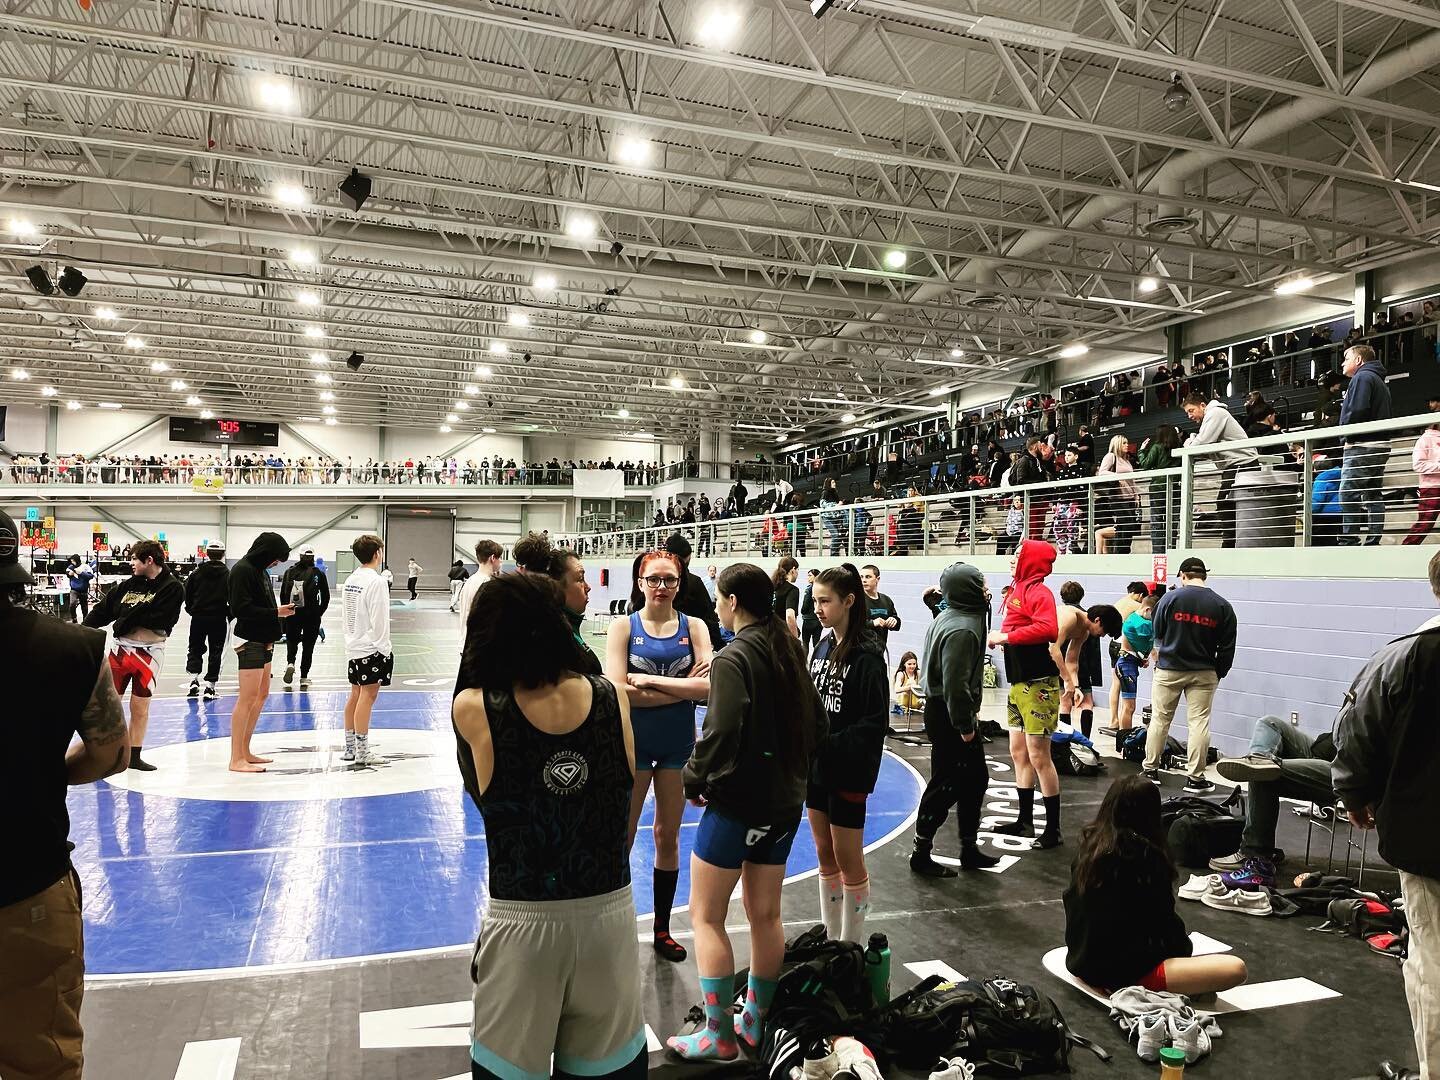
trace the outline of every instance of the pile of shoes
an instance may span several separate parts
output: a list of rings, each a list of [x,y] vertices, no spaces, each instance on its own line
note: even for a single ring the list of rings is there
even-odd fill
[[[1274,913],[1269,889],[1274,885],[1274,867],[1268,860],[1255,858],[1246,860],[1246,865],[1231,872],[1192,876],[1179,889],[1177,894],[1180,899],[1200,902],[1214,909],[1258,916],[1268,916]],[[1262,875],[1267,866],[1269,874],[1268,885]],[[1212,866],[1222,860],[1212,860]]]
[[[793,1067],[790,1071],[790,1080],[884,1080],[871,1050],[858,1040],[848,1036],[837,1036],[832,1039],[820,1039],[807,1052],[802,1066]],[[973,1069],[970,1073],[945,1076],[942,1080],[973,1080]]]

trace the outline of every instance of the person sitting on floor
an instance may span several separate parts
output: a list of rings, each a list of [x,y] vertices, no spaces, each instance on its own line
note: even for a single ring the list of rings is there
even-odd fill
[[[1159,791],[1141,775],[1131,775],[1119,779],[1108,789],[1094,821],[1083,830],[1079,854],[1072,867],[1072,881],[1063,898],[1066,921],[1067,969],[1080,980],[1106,994],[1134,984],[1150,990],[1190,995],[1222,991],[1243,983],[1247,975],[1245,961],[1233,955],[1192,956],[1193,946],[1175,906],[1175,867],[1168,852]]]
[[[1215,766],[1222,777],[1233,782],[1249,782],[1245,824],[1238,852],[1209,861],[1211,869],[1221,872],[1227,888],[1275,886],[1275,835],[1279,812],[1279,801],[1282,797],[1332,805],[1335,799],[1331,778],[1331,763],[1336,755],[1332,734],[1326,731],[1313,738],[1275,716],[1265,716],[1257,720],[1246,756],[1224,759]]]

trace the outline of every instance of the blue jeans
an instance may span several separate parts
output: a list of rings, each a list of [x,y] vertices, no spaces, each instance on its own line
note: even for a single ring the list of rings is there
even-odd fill
[[[1385,510],[1382,496],[1383,470],[1389,454],[1388,446],[1357,445],[1344,448],[1339,498],[1343,515],[1343,529],[1345,537],[1359,539],[1361,534],[1378,541],[1383,531]]]
[[[1279,776],[1272,781],[1251,781],[1246,809],[1246,821],[1241,843],[1241,853],[1269,858],[1274,846],[1281,797],[1305,800],[1323,805],[1333,803],[1334,795],[1330,777],[1330,762],[1314,757],[1313,740],[1293,726],[1274,716],[1266,716],[1257,720],[1248,753],[1262,753],[1278,759],[1281,769]]]

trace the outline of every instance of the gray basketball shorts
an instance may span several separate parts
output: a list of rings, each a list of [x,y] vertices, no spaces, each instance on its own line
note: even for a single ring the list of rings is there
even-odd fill
[[[484,915],[471,969],[475,980],[471,1034],[471,1060],[504,1080],[549,1080],[553,1069],[579,1076],[603,1076],[625,1067],[646,1049],[635,911],[630,885],[611,893],[571,900],[521,901],[492,899]]]

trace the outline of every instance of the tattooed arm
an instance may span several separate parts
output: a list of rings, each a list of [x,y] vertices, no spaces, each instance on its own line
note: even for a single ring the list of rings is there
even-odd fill
[[[130,738],[121,704],[108,664],[103,662],[90,698],[82,712],[78,727],[81,742],[71,746],[66,756],[68,784],[75,785],[90,783],[124,770],[129,764]]]

